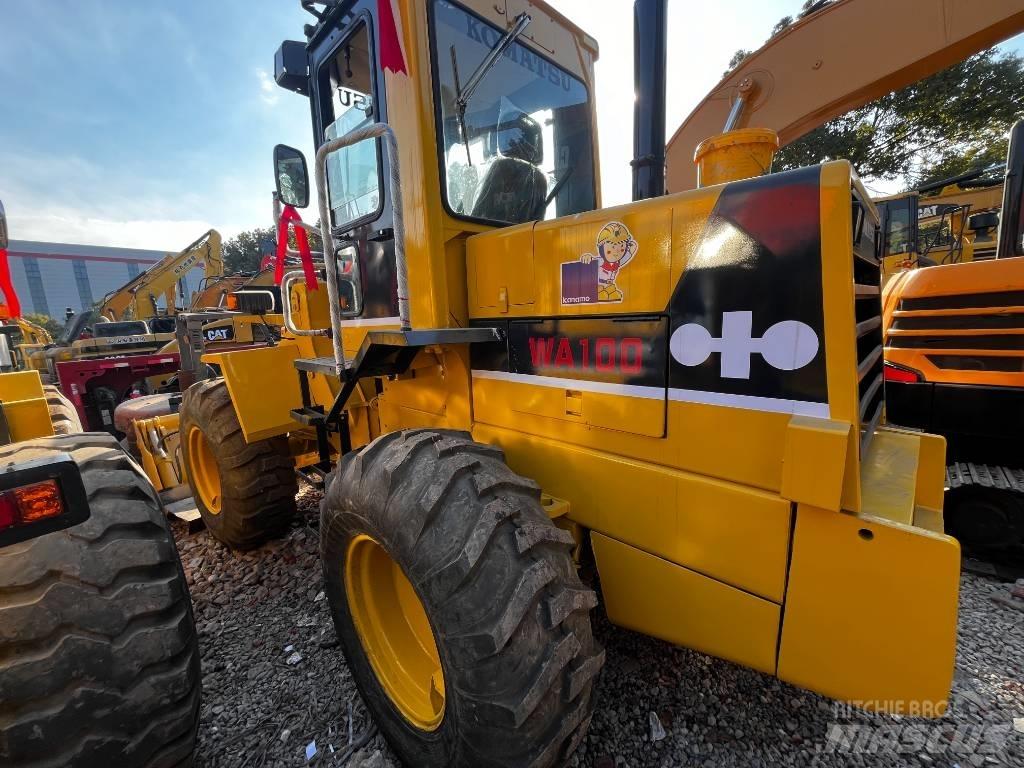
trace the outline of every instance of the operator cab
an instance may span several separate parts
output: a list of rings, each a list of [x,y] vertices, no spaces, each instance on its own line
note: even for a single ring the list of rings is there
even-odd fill
[[[403,167],[403,181],[418,186],[437,184],[442,211],[427,205],[405,215],[439,247],[455,235],[587,212],[597,207],[593,102],[590,90],[596,43],[568,22],[530,4],[425,0],[433,112],[411,106],[416,78],[385,77],[384,68],[419,67],[419,62],[405,60],[405,50],[378,50],[390,30],[381,28],[376,1],[358,0],[322,10],[314,27],[307,27],[308,43],[285,41],[274,60],[277,84],[309,96],[317,146],[377,123],[390,123],[401,145],[423,162],[424,168]],[[370,138],[330,153],[325,160],[331,230],[341,262],[352,261],[355,267],[338,281],[347,316],[369,321],[398,320],[393,209],[389,188],[390,163],[380,138]],[[300,208],[307,195],[292,196],[291,184],[308,187],[306,163],[297,149],[278,147],[275,151],[275,179],[280,200]]]

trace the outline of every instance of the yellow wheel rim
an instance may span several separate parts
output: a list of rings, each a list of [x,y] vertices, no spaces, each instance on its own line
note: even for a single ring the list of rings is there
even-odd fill
[[[349,607],[362,645],[379,682],[395,706],[412,725],[423,731],[435,731],[442,721],[445,704],[445,688],[438,650],[423,606],[408,579],[397,564],[377,542],[368,536],[359,534],[349,545],[345,568],[345,581]]]
[[[193,426],[188,435],[189,466],[188,468],[193,488],[208,511],[215,515],[221,512],[221,486],[219,472],[215,457],[205,436],[198,427]]]

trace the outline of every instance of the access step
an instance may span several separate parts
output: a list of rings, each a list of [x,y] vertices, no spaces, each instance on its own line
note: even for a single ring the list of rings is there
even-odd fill
[[[297,370],[313,373],[317,373],[332,376],[336,376],[336,362],[334,356],[324,356],[326,357],[308,358],[299,358],[294,361],[294,365]],[[345,364],[345,369],[350,370],[353,366],[353,359],[346,359]]]

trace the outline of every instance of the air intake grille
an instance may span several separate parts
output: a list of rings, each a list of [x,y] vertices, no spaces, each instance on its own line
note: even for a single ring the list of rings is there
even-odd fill
[[[859,385],[859,417],[861,428],[861,445],[864,449],[881,417],[884,401],[883,368],[883,351],[880,286],[881,270],[876,254],[877,232],[867,232],[867,225],[862,226],[862,232],[857,232],[859,202],[854,201],[854,263],[853,267],[857,356]]]

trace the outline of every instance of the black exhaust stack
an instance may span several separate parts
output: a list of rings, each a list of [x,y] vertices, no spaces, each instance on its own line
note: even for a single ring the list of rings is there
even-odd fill
[[[635,95],[634,118],[634,158],[631,163],[633,172],[632,199],[637,200],[660,196],[665,193],[666,56],[667,42],[667,0],[634,0],[634,77]]]
[[[1024,121],[1018,121],[1011,130],[1008,149],[1006,173],[997,242],[997,251],[996,258],[1009,258],[1024,255],[1024,246],[1021,241],[1024,234],[1024,185]]]

